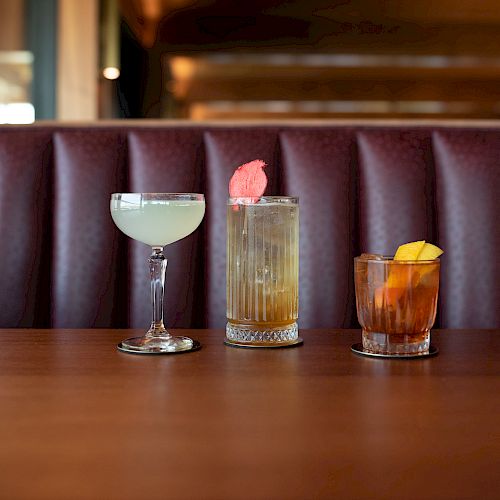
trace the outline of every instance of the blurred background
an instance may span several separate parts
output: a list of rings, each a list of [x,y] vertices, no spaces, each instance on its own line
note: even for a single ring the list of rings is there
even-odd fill
[[[491,119],[500,117],[500,0],[253,0],[249,1],[227,0],[0,0],[0,123],[29,123],[35,120],[88,120],[137,118],[206,120],[362,118],[472,118]]]

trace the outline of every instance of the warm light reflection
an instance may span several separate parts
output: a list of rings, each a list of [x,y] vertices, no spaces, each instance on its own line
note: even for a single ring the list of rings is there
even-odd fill
[[[161,0],[142,0],[141,4],[142,8],[143,18],[151,20],[157,20],[161,18],[163,11],[163,6]]]
[[[500,107],[500,100],[495,92],[500,66],[500,57],[492,56],[397,54],[277,54],[230,53],[220,52],[188,56],[165,56],[165,89],[178,104],[177,114],[195,120],[240,119],[254,119],[364,117],[402,117],[497,118]],[[457,81],[468,83],[457,86]]]
[[[8,104],[0,104],[0,124],[27,124],[35,122],[35,109],[31,103],[12,103]]]
[[[177,98],[181,98],[186,95],[190,84],[193,78],[197,65],[197,61],[189,57],[177,56],[170,59],[170,67],[173,81],[172,90],[175,94]]]
[[[107,67],[103,69],[103,74],[104,78],[111,80],[113,80],[117,79],[120,75],[120,71],[118,68],[114,67]]]

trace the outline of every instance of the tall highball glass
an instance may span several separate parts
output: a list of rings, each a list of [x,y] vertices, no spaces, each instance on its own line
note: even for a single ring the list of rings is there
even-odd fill
[[[257,200],[250,198],[229,199],[227,207],[227,311],[226,344],[250,347],[279,347],[296,344],[299,340],[297,323],[298,311],[299,233],[299,207],[297,198],[280,196],[264,196]]]

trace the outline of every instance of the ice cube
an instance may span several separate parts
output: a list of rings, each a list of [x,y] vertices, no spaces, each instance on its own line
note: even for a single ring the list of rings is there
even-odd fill
[[[378,261],[385,260],[384,256],[380,254],[362,253],[360,257],[360,259],[367,260],[376,260]]]

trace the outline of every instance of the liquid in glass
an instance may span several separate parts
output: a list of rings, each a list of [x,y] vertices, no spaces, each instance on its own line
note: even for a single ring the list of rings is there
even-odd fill
[[[362,256],[355,259],[355,278],[357,313],[362,329],[363,350],[376,354],[403,355],[428,354],[430,345],[430,331],[435,321],[438,298],[440,259],[430,261],[395,261],[391,259],[374,256]]]
[[[286,197],[261,197],[258,203],[251,199],[229,200],[227,208],[227,319],[226,338],[227,342],[272,346],[278,346],[292,343],[298,339],[297,320],[298,316],[299,218],[298,199]]]
[[[196,347],[193,340],[187,337],[172,336],[165,328],[163,320],[163,306],[165,275],[167,260],[163,252],[164,247],[189,235],[198,227],[203,218],[205,210],[205,202],[203,194],[187,193],[115,193],[111,195],[110,206],[111,215],[117,227],[126,235],[152,247],[152,253],[148,261],[151,279],[151,291],[152,321],[149,329],[143,337],[135,337],[123,340],[120,349],[130,352],[143,354],[188,352]]]

